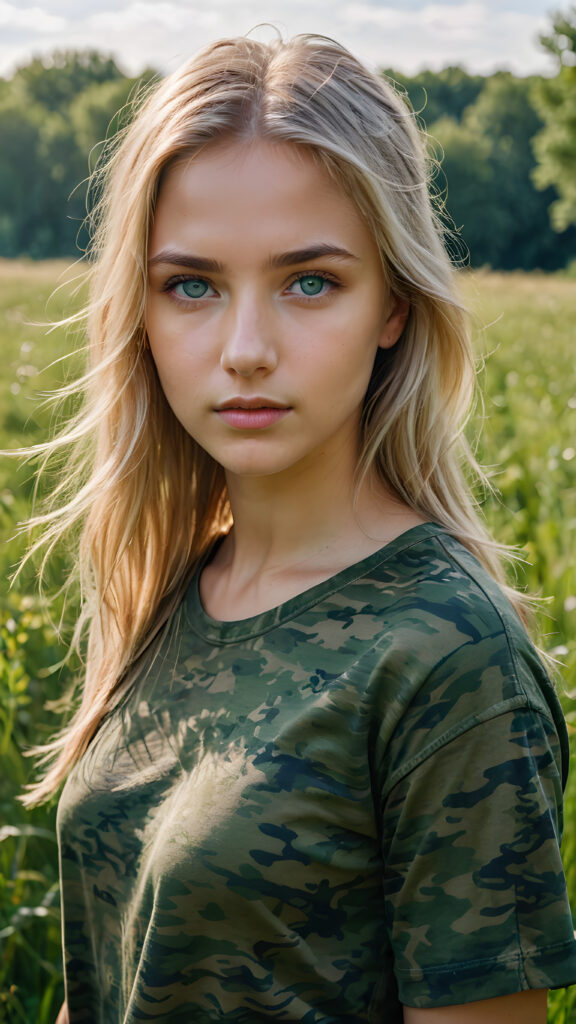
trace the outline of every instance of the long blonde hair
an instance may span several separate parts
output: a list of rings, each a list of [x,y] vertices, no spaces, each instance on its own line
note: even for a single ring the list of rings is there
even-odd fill
[[[147,285],[147,244],[162,174],[169,164],[221,138],[267,138],[304,146],[353,198],[376,238],[392,290],[410,302],[410,315],[400,343],[377,359],[364,410],[360,475],[374,468],[386,486],[427,519],[446,525],[504,587],[499,548],[483,528],[471,496],[467,473],[478,470],[461,434],[473,394],[474,368],[467,317],[455,292],[455,277],[429,196],[425,145],[411,112],[394,90],[339,45],[324,37],[301,35],[288,42],[265,43],[246,37],[219,41],[206,48],[153,91],[96,177],[101,199],[94,212],[90,303],[85,312],[90,350],[89,370],[76,386],[85,395],[82,409],[64,433],[41,448],[45,456],[71,447],[74,455],[52,509],[31,521],[42,529],[48,552],[62,537],[80,529],[77,560],[83,602],[75,640],[87,635],[83,697],[73,720],[43,752],[50,769],[23,800],[28,804],[50,797],[88,746],[100,722],[126,692],[138,658],[176,606],[199,558],[231,521],[223,471],[185,432],[165,401],[147,343],[144,317]]]

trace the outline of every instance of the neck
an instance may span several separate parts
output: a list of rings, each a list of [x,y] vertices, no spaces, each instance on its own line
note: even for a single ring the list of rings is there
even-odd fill
[[[275,607],[364,558],[424,519],[393,497],[372,476],[355,488],[355,460],[341,450],[328,452],[311,467],[302,463],[281,474],[256,477],[227,475],[227,485],[234,523],[232,530],[202,573],[200,591],[205,610],[216,619],[242,619]]]
[[[370,476],[357,488],[355,481],[355,463],[341,451],[314,467],[314,474],[307,473],[305,466],[294,466],[288,473],[258,478],[226,476],[234,523],[231,535],[221,548],[220,565],[239,581],[253,580],[255,576],[330,575],[377,549],[422,519],[391,495]]]

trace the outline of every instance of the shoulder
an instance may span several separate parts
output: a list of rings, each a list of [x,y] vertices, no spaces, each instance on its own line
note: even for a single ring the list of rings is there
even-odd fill
[[[481,723],[520,709],[530,710],[545,719],[564,747],[566,740],[562,709],[541,659],[507,597],[493,578],[463,545],[438,526],[413,532],[361,581],[357,581],[366,599],[371,598],[373,615],[380,614],[379,655],[370,684],[370,697],[378,726],[381,746],[387,747],[392,737],[405,764],[414,750],[434,749]]]
[[[465,546],[437,525],[427,524],[405,534],[396,543],[382,550],[382,560],[357,582],[360,587],[371,588],[371,596],[382,612],[389,613],[396,618],[396,626],[403,624],[415,639],[419,633],[428,636],[438,634],[455,646],[474,641],[483,636],[503,634],[522,647],[530,641],[511,604],[498,584]]]

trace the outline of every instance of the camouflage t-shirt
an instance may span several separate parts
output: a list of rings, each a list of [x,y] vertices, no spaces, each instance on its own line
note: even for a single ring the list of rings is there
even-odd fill
[[[559,851],[562,779],[568,762],[566,734],[557,698],[511,607],[476,560],[441,528],[430,523],[414,528],[381,550],[273,610],[237,622],[216,622],[202,610],[196,579],[170,622],[160,649],[117,710],[109,715],[66,785],[58,810],[67,991],[71,1024],[254,1022],[279,1021],[309,1024],[399,1024],[403,1003],[420,1008],[456,1004],[532,988],[561,986],[576,981],[576,947]]]

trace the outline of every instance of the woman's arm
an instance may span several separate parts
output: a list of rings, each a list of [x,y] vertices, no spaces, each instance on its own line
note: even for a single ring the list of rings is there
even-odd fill
[[[62,1006],[59,1013],[57,1018],[55,1024],[69,1024],[69,1018],[66,1001]]]
[[[546,1024],[547,989],[525,990],[511,995],[478,1001],[469,1004],[429,1009],[420,1009],[404,1006],[404,1024]]]

